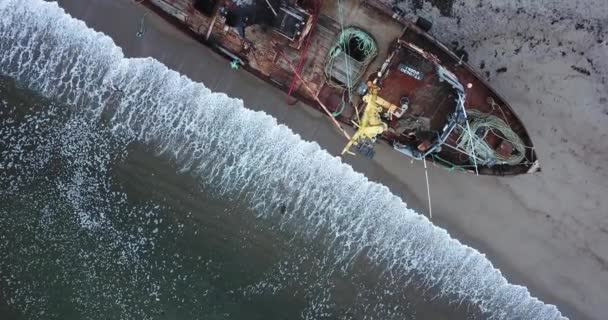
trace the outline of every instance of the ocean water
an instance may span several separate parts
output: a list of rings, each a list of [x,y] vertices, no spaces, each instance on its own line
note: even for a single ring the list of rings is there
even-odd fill
[[[83,23],[69,17],[56,4],[35,0],[0,0],[0,257],[0,317],[6,319],[562,319],[556,307],[532,298],[526,288],[509,284],[482,254],[461,244],[414,211],[382,185],[371,182],[311,142],[306,142],[266,114],[248,110],[242,103],[189,80],[152,59],[126,59],[110,38],[87,28]]]
[[[187,172],[180,174],[170,158],[160,155],[148,145],[117,138],[105,123],[90,122],[66,106],[55,103],[21,87],[11,79],[3,78],[1,82],[3,144],[9,152],[4,152],[0,228],[5,231],[0,239],[2,288],[2,319],[363,319],[420,319],[463,318],[480,313],[473,304],[450,305],[449,300],[431,296],[415,286],[394,286],[393,280],[363,255],[350,262],[348,267],[338,264],[322,241],[303,238],[275,225],[276,219],[259,219],[258,212],[229,194],[217,194],[214,186],[199,181]],[[276,215],[288,215],[287,207],[278,207]]]

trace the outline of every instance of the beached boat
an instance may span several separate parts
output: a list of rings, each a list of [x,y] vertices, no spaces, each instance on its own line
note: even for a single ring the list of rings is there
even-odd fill
[[[458,56],[430,34],[431,22],[421,18],[408,20],[403,12],[378,0],[355,0],[333,1],[311,0],[144,0],[139,1],[226,57],[233,68],[244,68],[270,83],[286,91],[292,102],[298,99],[324,112],[346,137],[343,155],[360,154],[371,157],[375,143],[388,143],[398,152],[413,159],[431,161],[446,168],[491,175],[513,175],[539,171],[540,167],[529,136],[522,123],[507,103]],[[351,136],[345,126],[354,127],[355,133]]]

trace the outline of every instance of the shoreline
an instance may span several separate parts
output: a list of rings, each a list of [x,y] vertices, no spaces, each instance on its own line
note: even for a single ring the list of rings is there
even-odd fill
[[[553,222],[542,214],[529,207],[528,203],[514,192],[511,185],[526,184],[533,190],[535,176],[507,178],[481,177],[431,167],[429,171],[433,204],[434,224],[447,230],[455,238],[485,254],[511,283],[526,285],[532,296],[539,297],[546,303],[555,304],[564,315],[576,319],[601,319],[601,294],[591,302],[583,297],[573,298],[571,291],[561,293],[569,282],[575,293],[584,290],[592,283],[594,291],[601,292],[602,284],[589,269],[603,271],[592,256],[572,258],[565,254],[574,247],[570,240],[555,239]],[[112,37],[128,57],[152,56],[171,68],[205,85],[212,90],[243,99],[246,108],[268,113],[300,135],[303,139],[316,142],[333,155],[338,154],[345,142],[322,114],[299,103],[293,106],[287,105],[284,93],[241,70],[231,71],[228,62],[197,42],[191,39],[155,15],[146,15],[146,31],[141,39],[136,37],[143,9],[128,2],[117,0],[112,2],[92,1],[86,4],[78,1],[59,1],[62,7],[74,17],[86,21],[87,25]],[[417,162],[412,164],[409,159],[399,155],[386,145],[378,145],[375,161],[352,157],[343,159],[357,171],[363,173],[371,180],[385,185],[418,212],[426,212],[426,189],[422,164]],[[545,264],[552,264],[556,271],[544,272]],[[114,15],[113,22],[103,19],[110,14]],[[569,261],[561,266],[563,260]]]

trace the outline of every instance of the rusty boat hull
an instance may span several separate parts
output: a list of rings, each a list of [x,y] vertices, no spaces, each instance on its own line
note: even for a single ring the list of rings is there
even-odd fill
[[[347,0],[343,1],[298,0],[144,0],[140,2],[225,57],[233,66],[243,68],[269,83],[282,89],[288,95],[324,112],[338,125],[358,128],[357,122],[365,107],[364,97],[371,82],[379,89],[378,98],[396,108],[382,115],[387,130],[368,144],[388,143],[398,152],[410,158],[429,161],[448,169],[487,175],[514,175],[541,171],[530,137],[522,122],[503,98],[498,94],[460,57],[428,33],[431,24],[423,18],[413,22],[380,1]],[[368,149],[361,154],[371,155]]]

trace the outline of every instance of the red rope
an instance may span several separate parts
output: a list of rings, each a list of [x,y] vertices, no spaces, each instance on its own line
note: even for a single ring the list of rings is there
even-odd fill
[[[307,53],[310,43],[316,24],[321,5],[321,0],[314,0],[313,9],[313,20],[311,26],[306,42],[305,46],[300,55],[300,60],[298,64],[288,92],[288,97],[290,97],[298,81],[301,72],[303,68]]]

